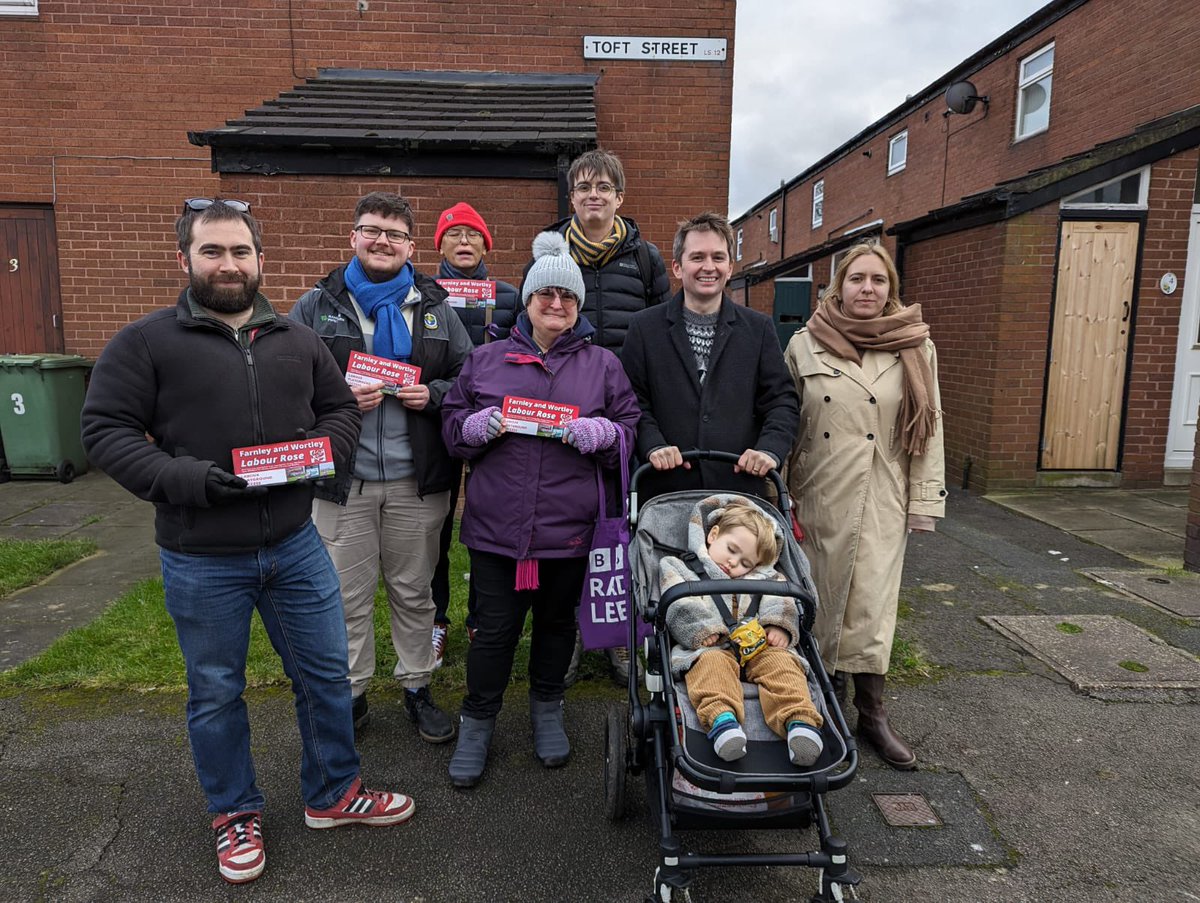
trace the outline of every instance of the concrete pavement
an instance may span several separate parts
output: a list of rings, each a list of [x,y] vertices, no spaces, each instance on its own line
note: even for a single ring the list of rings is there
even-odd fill
[[[1054,661],[993,628],[984,618],[1051,617],[1089,637],[1088,617],[1105,616],[1138,629],[1189,658],[1200,653],[1197,621],[1083,572],[1126,572],[1146,566],[1099,545],[976,497],[954,492],[938,534],[915,536],[908,554],[899,635],[916,643],[934,667],[933,678],[911,686],[889,685],[893,720],[916,744],[922,769],[909,775],[889,771],[868,750],[857,782],[828,798],[832,819],[865,877],[859,897],[868,901],[975,903],[1200,901],[1200,795],[1195,774],[1200,728],[1193,693],[1146,686],[1115,701],[1077,690]],[[296,779],[298,744],[290,694],[279,689],[249,694],[259,777],[267,795],[267,873],[249,887],[229,888],[216,876],[211,837],[187,748],[181,693],[28,692],[0,699],[0,831],[7,855],[0,900],[114,901],[227,899],[308,900],[374,899],[434,903],[639,900],[650,890],[656,839],[644,815],[610,825],[603,817],[601,726],[609,691],[592,683],[570,691],[567,720],[576,755],[564,770],[544,771],[531,756],[523,691],[514,687],[501,718],[495,755],[482,785],[470,792],[454,791],[444,774],[451,749],[422,744],[389,694],[372,694],[374,721],[361,742],[367,783],[410,791],[419,805],[414,821],[402,828],[305,830]],[[0,486],[0,531],[65,527],[27,522],[48,505],[79,504],[97,538],[145,528],[148,505],[125,508],[104,477],[91,474],[70,485],[17,483]],[[794,869],[727,869],[698,876],[692,898],[699,901],[806,901],[816,885],[813,872]],[[810,848],[814,834],[695,832],[684,836],[693,849],[745,852]],[[919,794],[943,823],[938,827],[888,827],[879,810],[883,794]],[[146,533],[107,559],[124,558],[123,581],[155,573],[156,561]],[[8,632],[11,598],[0,601],[6,648],[17,645],[18,626]],[[117,593],[116,585],[95,585],[92,611]],[[1188,595],[1191,575],[1157,571]],[[26,604],[19,622],[40,627]],[[646,811],[641,794],[634,792],[634,810]]]

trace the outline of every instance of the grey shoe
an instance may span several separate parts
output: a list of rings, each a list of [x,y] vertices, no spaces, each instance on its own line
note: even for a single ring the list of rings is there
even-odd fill
[[[568,761],[570,754],[570,745],[563,723],[563,703],[562,699],[550,701],[538,700],[530,697],[530,709],[535,755],[546,768],[560,767]]]
[[[630,673],[630,657],[627,647],[623,646],[607,649],[606,653],[612,668],[612,676],[615,683],[622,687],[627,686]],[[641,683],[642,671],[640,663],[635,655],[634,660],[637,664],[637,672],[638,682]]]
[[[575,636],[575,643],[573,652],[566,672],[564,676],[564,687],[569,688],[577,681],[583,647],[582,638],[577,628]]]
[[[454,786],[462,788],[470,788],[479,783],[486,765],[496,718],[477,719],[460,714],[460,722],[457,745],[449,763],[449,774]]]

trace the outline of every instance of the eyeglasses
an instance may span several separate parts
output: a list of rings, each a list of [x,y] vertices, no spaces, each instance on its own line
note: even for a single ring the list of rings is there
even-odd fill
[[[452,242],[457,243],[465,240],[471,243],[476,243],[483,240],[483,234],[473,229],[457,228],[448,230],[444,234],[443,238],[449,238]]]
[[[240,213],[250,213],[250,204],[245,201],[234,199],[197,197],[185,199],[183,203],[184,212],[200,212],[207,209],[218,202]]]
[[[590,194],[594,189],[597,194],[606,197],[613,195],[617,190],[615,186],[608,182],[600,182],[593,185],[587,182],[580,182],[575,185],[573,191],[578,195],[585,196]]]
[[[551,304],[556,297],[560,299],[563,306],[569,306],[578,304],[579,298],[575,293],[565,290],[553,288],[543,288],[532,293],[532,297],[538,300],[538,302],[547,305]]]
[[[382,235],[386,235],[388,241],[393,244],[400,244],[411,240],[411,235],[401,230],[386,230],[374,225],[355,225],[354,230],[362,235],[363,238],[372,241],[376,240]]]

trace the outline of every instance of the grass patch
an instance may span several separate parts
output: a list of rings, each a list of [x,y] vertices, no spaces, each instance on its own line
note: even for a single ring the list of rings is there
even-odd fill
[[[1071,622],[1061,622],[1056,625],[1056,629],[1064,634],[1073,635],[1082,633],[1084,629],[1080,626]]]
[[[1149,671],[1148,667],[1141,663],[1133,660],[1124,660],[1118,663],[1121,668],[1136,673],[1144,673]]]
[[[898,635],[893,640],[887,680],[911,684],[932,680],[938,677],[941,669],[927,658],[924,652],[915,642]]]
[[[54,572],[94,553],[97,547],[94,541],[77,539],[59,539],[31,541],[0,539],[0,596],[6,595],[24,587],[36,584]]]
[[[0,675],[0,692],[14,692],[27,689],[58,690],[68,689],[181,690],[187,688],[184,665],[171,619],[165,610],[162,581],[147,580],[115,601],[97,620],[64,635],[42,654]],[[467,585],[464,576],[469,572],[469,557],[466,549],[455,541],[451,551],[450,641],[444,666],[433,674],[432,689],[446,701],[465,695],[467,642],[465,628]],[[248,687],[286,686],[288,682],[256,612],[252,620],[246,675]],[[397,660],[390,639],[390,624],[385,593],[381,585],[375,596],[376,686],[384,690]],[[513,684],[526,684],[530,642],[528,624],[517,649],[513,670]],[[580,671],[581,679],[608,676],[607,660],[599,654],[585,654]],[[605,679],[606,691],[615,688]]]

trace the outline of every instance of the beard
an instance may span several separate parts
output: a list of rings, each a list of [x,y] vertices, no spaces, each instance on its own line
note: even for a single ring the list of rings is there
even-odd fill
[[[227,285],[215,286],[211,280],[205,280],[195,275],[189,266],[190,287],[193,297],[198,304],[217,313],[230,314],[241,313],[252,307],[259,289],[261,278],[258,273],[252,278],[239,273],[237,277],[240,281],[240,285],[234,286]]]

